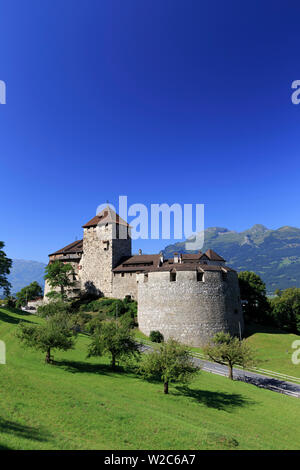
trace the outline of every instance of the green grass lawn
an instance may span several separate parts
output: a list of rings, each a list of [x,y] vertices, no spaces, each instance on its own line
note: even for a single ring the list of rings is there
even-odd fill
[[[169,395],[164,395],[162,384],[148,383],[127,372],[111,372],[108,365],[108,358],[85,359],[89,337],[80,335],[75,350],[64,353],[58,352],[53,353],[58,365],[45,365],[43,353],[24,348],[15,337],[16,326],[20,319],[33,322],[43,322],[39,317],[14,313],[0,308],[0,339],[6,341],[7,353],[7,365],[0,365],[0,449],[105,449],[109,450],[134,449],[275,449],[300,449],[300,400],[265,390],[240,382],[231,382],[226,378],[202,372],[188,389],[171,386]]]
[[[257,356],[261,361],[258,367],[262,369],[266,369],[278,372],[300,378],[300,365],[293,364],[291,359],[292,355],[295,350],[291,347],[294,340],[300,340],[300,336],[298,335],[288,333],[268,327],[257,327],[257,325],[247,326],[247,341],[257,350]]]

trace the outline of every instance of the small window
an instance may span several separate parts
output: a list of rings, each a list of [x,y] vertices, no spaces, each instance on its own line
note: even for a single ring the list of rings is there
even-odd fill
[[[121,273],[121,277],[124,277],[125,273]]]
[[[202,281],[202,283],[204,279],[203,272],[197,272],[197,281]]]
[[[170,273],[170,282],[175,282],[176,280],[176,273]]]
[[[223,271],[222,272],[222,280],[227,281],[227,273]]]
[[[144,282],[148,282],[148,274],[144,274]]]
[[[234,313],[237,314],[238,314],[238,309],[234,309]]]

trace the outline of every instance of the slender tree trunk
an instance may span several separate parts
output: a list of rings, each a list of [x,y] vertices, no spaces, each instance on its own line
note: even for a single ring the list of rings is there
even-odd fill
[[[230,380],[233,380],[233,368],[231,364],[228,365],[229,369],[229,373],[228,376]]]
[[[49,364],[51,362],[50,353],[51,352],[50,347],[47,349],[45,360],[46,363]]]
[[[116,356],[112,355],[112,359],[111,364],[112,369],[115,370],[116,366],[116,362],[115,357]]]
[[[164,382],[164,394],[168,394],[168,382]]]

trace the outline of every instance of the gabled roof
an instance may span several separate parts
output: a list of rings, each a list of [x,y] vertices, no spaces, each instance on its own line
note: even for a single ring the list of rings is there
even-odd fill
[[[198,251],[200,252],[194,254],[184,253],[181,256],[181,257],[183,261],[188,260],[200,260],[200,257],[201,259],[203,255],[201,251]]]
[[[158,266],[160,261],[160,254],[152,254],[150,255],[135,255],[122,261],[118,266],[113,269],[113,272],[128,272],[147,271],[150,269]]]
[[[224,258],[223,258],[215,252],[213,250],[209,249],[205,252],[205,254],[210,260],[215,261],[225,261]]]
[[[83,251],[83,240],[78,240],[53,253],[49,254],[49,256],[61,254],[67,254],[78,253],[82,253]]]
[[[108,223],[123,225],[128,226],[129,228],[129,224],[124,220],[114,211],[108,206],[104,209],[84,225],[83,224],[83,228],[95,227],[96,226],[100,224],[100,225]]]

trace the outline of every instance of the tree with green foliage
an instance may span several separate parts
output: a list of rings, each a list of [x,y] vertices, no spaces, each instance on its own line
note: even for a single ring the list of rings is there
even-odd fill
[[[16,306],[19,308],[26,305],[28,301],[33,300],[38,297],[42,295],[43,291],[42,292],[42,287],[35,281],[21,289],[16,295],[17,299]]]
[[[45,269],[46,274],[43,278],[49,283],[50,287],[54,290],[47,294],[48,297],[54,299],[59,295],[62,300],[65,300],[67,296],[65,290],[69,287],[74,286],[74,269],[70,263],[65,263],[65,264],[58,260],[48,264]],[[60,294],[54,291],[58,288],[60,289]]]
[[[272,319],[270,311],[270,306],[266,294],[266,288],[265,284],[262,280],[256,273],[249,271],[243,271],[238,274],[239,283],[241,299],[246,302],[244,305],[244,312],[246,321],[252,321],[257,323],[268,324],[272,324]]]
[[[300,288],[287,288],[279,293],[281,294],[271,300],[272,313],[276,326],[294,333],[300,334]]]
[[[64,315],[58,314],[48,319],[44,325],[36,325],[21,322],[17,331],[17,336],[21,342],[22,342],[27,346],[46,353],[45,362],[48,364],[52,362],[51,355],[52,349],[56,349],[66,351],[74,348],[75,341],[73,332],[70,324]]]
[[[162,381],[164,385],[164,393],[168,395],[170,382],[181,383],[189,383],[195,375],[200,369],[200,367],[194,364],[190,349],[186,346],[173,339],[169,339],[168,341],[161,343],[159,350],[155,350],[149,353],[144,354],[143,359],[140,365],[139,370],[142,376],[146,379]]]
[[[12,260],[8,258],[7,258],[6,254],[3,249],[5,245],[4,242],[0,241],[0,292],[2,289],[2,291],[5,296],[9,296],[10,292],[11,286],[10,282],[7,280],[7,276],[10,274],[10,270],[12,265]]]
[[[56,300],[58,301],[54,301],[47,303],[45,303],[37,308],[37,314],[42,317],[45,318],[49,318],[54,316],[58,314],[69,316],[73,313],[73,311],[72,304],[69,302],[65,302],[61,300]]]
[[[228,373],[229,379],[233,380],[233,365],[239,365],[243,367],[252,367],[257,364],[257,360],[255,356],[255,353],[249,344],[244,340],[240,341],[237,337],[232,337],[229,333],[221,332],[215,335],[210,343],[203,348],[204,352],[211,361],[228,366]]]
[[[116,368],[116,361],[124,359],[131,356],[138,357],[139,355],[139,347],[135,340],[132,332],[128,327],[117,320],[113,320],[109,321],[102,321],[95,330],[92,336],[92,340],[88,350],[88,357],[97,356],[101,356],[107,353],[111,355],[111,366],[113,370]]]

